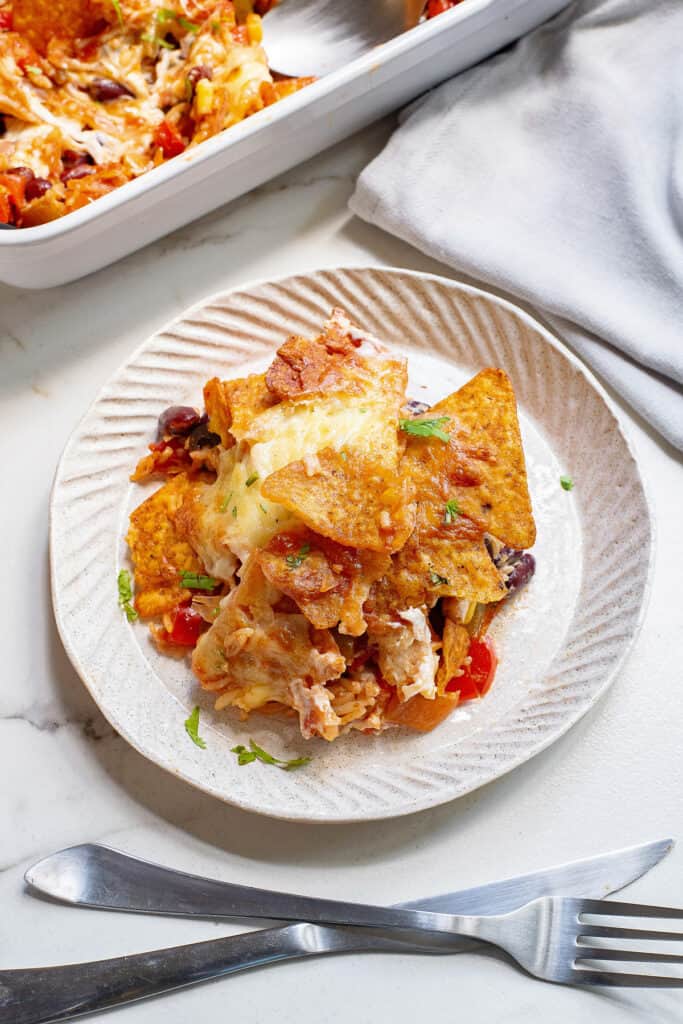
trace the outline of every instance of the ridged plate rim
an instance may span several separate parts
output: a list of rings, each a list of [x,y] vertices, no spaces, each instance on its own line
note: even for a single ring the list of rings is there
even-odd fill
[[[588,369],[539,322],[509,301],[477,288],[435,275],[394,268],[356,266],[325,269],[261,280],[216,293],[196,303],[143,342],[104,385],[67,442],[56,471],[50,505],[50,557],[52,600],[57,627],[66,651],[79,676],[111,725],[143,756],[210,795],[244,809],[291,821],[333,823],[383,819],[408,814],[447,802],[508,773],[554,743],[594,705],[614,681],[642,626],[651,581],[654,535],[648,497],[632,445],[623,430],[608,394]],[[344,783],[332,806],[323,798],[301,804],[292,780],[316,791],[315,774],[269,772],[266,783],[255,774],[238,776],[229,762],[217,777],[189,741],[169,747],[167,757],[157,751],[133,716],[114,707],[103,695],[94,659],[70,618],[60,577],[74,567],[74,559],[64,548],[64,531],[69,529],[65,492],[72,481],[85,478],[78,448],[92,423],[101,415],[103,403],[114,400],[127,372],[144,366],[144,356],[169,339],[202,322],[208,310],[252,299],[270,288],[288,296],[311,287],[338,294],[338,303],[349,308],[348,287],[357,288],[360,279],[366,288],[398,294],[430,289],[461,310],[470,306],[511,325],[539,341],[558,366],[562,366],[583,386],[606,418],[609,437],[631,475],[630,484],[646,548],[639,548],[638,573],[622,615],[628,616],[629,632],[614,648],[604,672],[600,671],[586,698],[575,695],[567,703],[560,721],[550,729],[541,720],[528,727],[523,739],[503,723],[510,734],[506,750],[495,752],[488,766],[480,764],[485,758],[473,742],[451,748],[445,761],[438,751],[387,780],[389,790],[399,789],[373,802],[373,788],[362,787],[369,803],[359,808],[357,793],[344,795]],[[112,643],[125,645],[128,627],[113,598],[108,621],[113,631]],[[106,567],[99,568],[106,580],[114,581],[118,566],[117,549],[118,536],[106,536],[112,541]],[[113,511],[119,536],[124,523],[121,500]],[[132,448],[139,454],[141,433],[128,430],[119,436],[133,436]],[[345,789],[358,788],[353,771]],[[128,461],[118,477],[127,477],[132,461]],[[461,782],[451,774],[450,766],[459,768]],[[282,323],[280,339],[289,331],[288,324]],[[172,342],[164,354],[174,358]],[[105,550],[108,544],[101,535],[99,541]],[[450,767],[444,782],[444,762]]]

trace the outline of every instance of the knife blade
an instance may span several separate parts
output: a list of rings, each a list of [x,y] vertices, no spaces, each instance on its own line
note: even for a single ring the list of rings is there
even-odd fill
[[[250,917],[249,907],[260,890],[186,873],[135,857],[100,844],[85,844],[56,852],[26,870],[25,880],[30,890],[70,904],[132,912],[215,918]],[[648,871],[666,855],[673,845],[673,840],[665,839],[470,888],[401,904],[407,908],[449,913],[505,913],[543,895],[570,895],[601,898],[624,887]]]

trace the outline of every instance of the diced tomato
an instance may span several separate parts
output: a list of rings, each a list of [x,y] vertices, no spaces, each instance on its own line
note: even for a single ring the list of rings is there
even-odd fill
[[[14,214],[13,205],[8,194],[0,189],[0,224],[9,224],[13,223]]]
[[[8,193],[11,199],[15,204],[18,211],[24,205],[24,195],[26,180],[19,174],[15,175],[10,173],[5,174],[0,174],[0,189],[4,192]]]
[[[176,128],[165,119],[156,129],[154,135],[154,139],[156,143],[162,150],[163,154],[166,159],[171,158],[180,154],[186,149],[186,145]]]
[[[0,31],[10,31],[12,28],[12,10],[5,9],[0,11]]]
[[[498,662],[491,640],[487,638],[483,640],[471,638],[468,649],[469,665],[464,668],[463,674],[453,678],[446,686],[446,691],[451,692],[460,691],[460,702],[483,697],[491,687],[495,674]]]
[[[195,647],[200,634],[204,621],[199,613],[188,606],[179,606],[171,613],[173,621],[172,628],[168,635],[169,642],[181,646]]]
[[[445,12],[458,4],[462,0],[428,0],[427,9],[427,17],[431,18]]]

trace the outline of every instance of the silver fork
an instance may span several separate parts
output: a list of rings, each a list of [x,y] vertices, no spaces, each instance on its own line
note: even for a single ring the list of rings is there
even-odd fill
[[[635,919],[683,919],[683,910],[612,901],[561,897],[543,897],[505,915],[482,917],[451,917],[451,927],[456,934],[466,935],[494,945],[508,953],[529,973],[543,980],[564,984],[607,985],[638,987],[683,987],[683,975],[644,973],[632,965],[676,965],[683,968],[683,954],[661,953],[642,948],[642,944],[653,941],[667,942],[683,940],[683,932],[630,926]],[[627,940],[638,944],[638,949],[615,946],[617,940]],[[618,964],[624,970],[615,970],[603,964]],[[629,923],[616,925],[612,922],[615,917]]]

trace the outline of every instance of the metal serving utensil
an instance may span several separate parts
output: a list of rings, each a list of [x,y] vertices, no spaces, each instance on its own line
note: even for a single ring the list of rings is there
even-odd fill
[[[198,943],[90,963],[47,968],[0,971],[0,1024],[50,1024],[254,967],[280,961],[351,951],[452,953],[477,948],[471,939],[450,937],[444,942],[426,947],[362,929],[341,929],[309,924],[294,924]],[[33,891],[77,905],[188,916],[223,917],[232,905],[232,887],[223,882],[178,872],[94,844],[62,851],[39,862],[26,873],[27,884]],[[578,892],[599,898],[626,886],[656,865],[672,849],[672,840],[663,840],[508,879],[403,905],[426,910],[503,913],[541,895]]]
[[[321,76],[345,65],[355,58],[417,24],[424,5],[421,0],[292,0],[282,0],[263,19],[264,45],[271,67],[281,73],[296,76]]]

